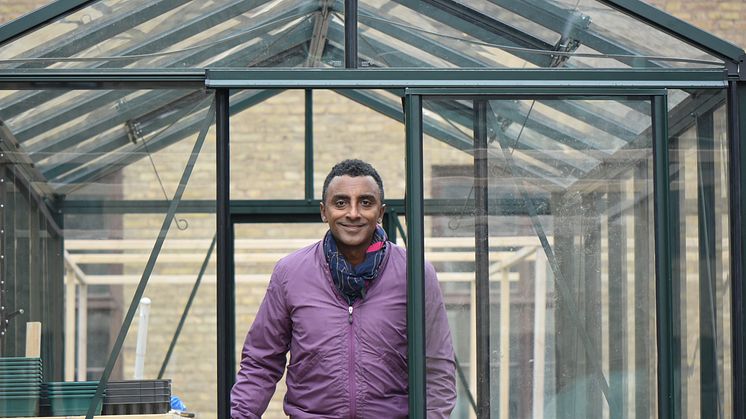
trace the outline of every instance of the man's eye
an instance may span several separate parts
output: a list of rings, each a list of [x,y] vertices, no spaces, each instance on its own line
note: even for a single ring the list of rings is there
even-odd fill
[[[335,204],[336,207],[340,207],[340,208],[345,206],[345,201],[343,201],[339,200],[341,201],[336,201]]]
[[[365,200],[361,201],[361,203],[362,205],[367,207],[372,205],[372,201],[368,200]]]

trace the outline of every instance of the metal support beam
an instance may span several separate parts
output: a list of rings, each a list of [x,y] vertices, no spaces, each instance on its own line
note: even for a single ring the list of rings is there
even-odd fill
[[[344,3],[345,46],[345,68],[350,69],[354,69],[358,67],[358,0],[345,0]]]
[[[230,391],[234,383],[235,375],[235,283],[233,268],[233,227],[231,223],[230,204],[230,142],[229,121],[230,107],[229,90],[221,89],[216,92],[216,130],[217,140],[216,151],[217,191],[216,195],[217,205],[216,215],[217,221],[217,317],[217,369],[218,419],[230,419]]]
[[[730,229],[731,267],[730,265],[732,299],[731,308],[732,336],[733,406],[733,418],[746,418],[746,381],[746,273],[743,266],[746,259],[746,231],[744,227],[744,219],[746,212],[746,129],[746,82],[738,81],[730,81],[728,88],[728,133],[729,167]]]
[[[664,70],[646,69],[603,70],[598,69],[375,69],[352,71],[341,69],[325,69],[306,68],[302,69],[257,69],[239,70],[207,69],[206,87],[211,88],[292,88],[299,89],[312,88],[339,89],[470,88],[482,90],[489,88],[516,88],[527,89],[536,88],[536,95],[542,94],[546,88],[571,88],[581,86],[592,86],[597,89],[616,90],[622,94],[631,88],[649,89],[654,88],[710,88],[723,89],[727,84],[727,76],[724,69],[694,70],[668,69]],[[19,88],[22,82],[31,82],[36,79],[32,75],[22,76],[0,71],[0,88],[5,88],[5,83],[9,83],[15,89]],[[90,74],[90,79],[103,78],[105,74],[98,75]]]
[[[672,229],[670,233],[670,239],[672,266],[671,275],[672,279],[671,290],[673,304],[672,309],[673,339],[671,356],[673,365],[674,383],[682,383],[682,372],[686,378],[687,358],[683,351],[687,341],[686,298],[688,287],[686,277],[686,241],[681,238],[686,237],[687,223],[682,223],[682,217],[686,220],[686,212],[682,213],[682,208],[686,209],[685,200],[685,165],[686,151],[679,136],[669,135],[668,145],[671,189],[669,193],[670,199],[670,212]],[[676,385],[674,389],[674,400],[682,401],[687,399],[687,385]],[[675,405],[674,417],[688,417],[686,404],[680,402]],[[648,301],[647,297],[638,296],[644,301]],[[648,248],[646,243],[642,248]]]
[[[670,196],[667,119],[667,101],[665,96],[654,96],[652,100],[653,142],[653,163],[655,203],[654,207],[655,231],[655,262],[657,343],[658,373],[658,418],[669,418],[674,417],[676,402],[674,395],[675,384],[674,375],[674,364],[672,356],[674,338],[673,333],[673,298],[672,291],[670,233],[672,227],[670,217]]]
[[[426,419],[425,345],[426,339],[425,333],[424,264],[424,210],[422,104],[421,96],[407,95],[405,99],[406,157],[406,196],[405,200],[407,227],[407,311],[409,403],[409,413],[411,419]]]
[[[475,230],[475,275],[477,346],[477,366],[477,419],[489,419],[491,402],[490,381],[491,372],[490,329],[490,286],[488,201],[489,169],[487,130],[487,104],[485,99],[476,99],[473,106],[474,164]],[[500,363],[501,377],[510,367],[509,363]],[[509,352],[509,348],[500,347],[501,354]],[[509,301],[502,297],[502,302]],[[501,393],[507,389],[500,388]],[[501,410],[507,407],[500,405]]]
[[[314,199],[314,146],[313,102],[313,91],[310,89],[305,89],[305,96],[305,163],[304,167],[305,175],[305,199],[310,202]]]
[[[722,418],[719,389],[717,349],[717,331],[716,312],[718,305],[716,299],[717,269],[716,262],[718,257],[716,244],[715,193],[715,157],[714,115],[711,111],[697,116],[697,182],[699,261],[699,337],[700,359],[700,417]]]

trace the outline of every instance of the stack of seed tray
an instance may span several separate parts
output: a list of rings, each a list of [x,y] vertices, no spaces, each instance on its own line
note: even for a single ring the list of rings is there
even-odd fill
[[[108,382],[106,390],[106,395],[103,402],[103,415],[111,415],[154,414],[167,413],[170,409],[171,387],[171,380],[128,380],[126,381],[112,381]]]
[[[79,416],[86,415],[90,404],[96,392],[99,381],[86,381],[82,382],[48,382],[43,384],[42,389],[42,404],[45,411],[52,416]],[[94,414],[100,414],[102,403],[100,400]]]
[[[8,357],[0,359],[0,417],[15,417],[19,416],[32,417],[39,415],[39,402],[42,379],[42,363],[40,358]]]

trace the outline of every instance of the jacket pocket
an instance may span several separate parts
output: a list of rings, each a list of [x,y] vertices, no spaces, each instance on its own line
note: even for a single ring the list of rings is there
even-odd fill
[[[320,353],[316,352],[308,358],[296,363],[292,363],[288,365],[288,375],[292,375],[295,380],[302,380],[307,373],[315,366],[318,364],[322,357]]]
[[[399,354],[392,352],[387,352],[382,355],[382,360],[387,367],[400,379],[406,382],[408,379],[408,367],[405,359]]]

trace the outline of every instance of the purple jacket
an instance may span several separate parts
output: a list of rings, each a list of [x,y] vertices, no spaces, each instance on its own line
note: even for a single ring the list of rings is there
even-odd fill
[[[370,285],[364,299],[356,301],[351,308],[334,287],[320,242],[295,252],[279,261],[274,270],[264,299],[246,338],[242,354],[241,367],[231,394],[231,418],[259,418],[265,410],[283,373],[286,362],[286,351],[291,352],[286,381],[288,389],[284,401],[285,413],[294,418],[404,418],[408,416],[407,330],[406,323],[406,250],[389,242],[389,250],[382,263],[380,274]],[[454,407],[456,396],[454,353],[445,309],[435,271],[427,262],[425,278],[426,304],[426,350],[428,418],[447,418]]]

